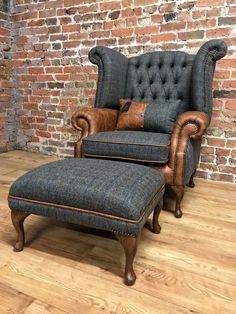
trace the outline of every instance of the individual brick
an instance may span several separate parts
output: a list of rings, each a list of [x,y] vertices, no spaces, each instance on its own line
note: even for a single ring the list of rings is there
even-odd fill
[[[233,183],[234,181],[234,176],[230,174],[213,173],[212,173],[210,176],[210,178],[211,180],[220,181],[228,182]]]

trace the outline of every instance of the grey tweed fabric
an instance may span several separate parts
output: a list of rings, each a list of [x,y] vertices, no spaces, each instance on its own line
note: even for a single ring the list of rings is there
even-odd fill
[[[215,39],[206,42],[199,50],[194,60],[193,67],[191,75],[191,105],[193,109],[198,111],[202,111],[208,114],[209,118],[211,118],[212,112],[212,83],[215,69],[216,61],[222,58],[226,55],[227,51],[227,47],[224,41]]]
[[[179,104],[187,111],[189,107],[190,94],[191,72],[194,56],[183,52],[174,51],[174,52],[157,51],[148,53],[133,57],[129,59],[127,75],[127,82],[125,94],[125,98],[150,103],[154,103],[158,107],[160,103],[165,103],[174,102],[180,100]],[[168,109],[166,107],[166,113],[168,113]]]
[[[171,134],[173,130],[174,124],[179,115],[184,112],[186,108],[180,100],[176,101],[175,101],[164,103],[160,102],[157,107],[155,103],[148,104],[147,108],[144,115],[144,131],[152,132],[165,133]],[[168,115],[167,113],[168,110]]]
[[[96,96],[96,100],[95,107],[114,108],[119,109],[119,99],[123,97],[125,89],[126,83],[126,76],[127,72],[128,60],[124,55],[112,49],[106,47],[99,46],[92,48],[89,53],[89,57],[90,61],[98,66],[99,70],[99,78],[97,88]]]
[[[100,132],[89,136],[83,140],[83,152],[84,156],[102,157],[142,161],[160,163],[165,163],[168,161],[169,151],[169,143],[170,135],[168,134],[150,132],[138,131],[110,131],[108,132]]]
[[[187,144],[186,151],[184,157],[184,163],[183,172],[184,184],[188,184],[191,176],[197,167],[199,159],[200,153],[201,144],[201,140],[195,140],[189,139]]]
[[[10,189],[8,200],[11,210],[27,212],[34,214],[51,217],[62,220],[100,229],[130,234],[134,235],[138,233],[145,223],[148,217],[160,200],[164,192],[164,180],[161,174],[152,168],[136,164],[122,162],[92,159],[88,158],[82,159],[69,158],[41,166],[30,171],[15,181]]]

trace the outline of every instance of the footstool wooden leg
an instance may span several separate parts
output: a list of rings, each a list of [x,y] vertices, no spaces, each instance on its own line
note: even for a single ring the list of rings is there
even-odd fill
[[[12,222],[14,226],[17,233],[17,240],[14,246],[14,250],[18,252],[22,251],[24,248],[25,241],[24,226],[23,227],[24,220],[31,214],[22,212],[11,211],[11,216]]]
[[[133,264],[134,258],[136,254],[138,243],[138,239],[139,241],[140,234],[136,237],[122,235],[118,233],[115,233],[115,235],[123,247],[125,252],[126,260],[125,266],[124,281],[126,285],[130,286],[134,284],[136,280],[136,275],[133,268]]]
[[[153,232],[157,234],[159,234],[161,230],[161,227],[158,221],[159,215],[161,211],[163,208],[163,198],[162,198],[159,203],[154,210],[153,219]]]

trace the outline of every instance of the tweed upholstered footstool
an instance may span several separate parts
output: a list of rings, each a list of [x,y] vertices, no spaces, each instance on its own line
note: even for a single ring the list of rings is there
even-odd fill
[[[134,284],[136,277],[133,268],[133,262],[137,249],[139,233],[153,210],[153,232],[160,233],[158,218],[162,205],[162,200],[164,192],[164,179],[159,172],[149,167],[136,164],[106,160],[69,158],[40,166],[30,171],[16,180],[10,188],[8,200],[12,216],[12,221],[18,235],[17,240],[14,247],[16,251],[22,251],[24,247],[24,232],[23,223],[28,214],[33,214],[55,218],[60,220],[114,232],[124,249],[126,257],[125,273],[124,278],[127,285]]]

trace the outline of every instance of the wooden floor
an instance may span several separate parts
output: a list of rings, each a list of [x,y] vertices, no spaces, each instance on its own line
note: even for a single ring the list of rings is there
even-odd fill
[[[11,313],[49,313],[58,314],[67,313],[80,314],[115,313],[119,314],[132,313],[161,314],[190,313],[225,314],[236,313],[236,185],[197,180],[195,189],[187,188],[182,208],[184,212],[182,219],[175,219],[170,212],[163,211],[160,216],[162,231],[160,235],[156,235],[144,228],[135,262],[137,277],[136,285],[128,288],[122,284],[123,260],[123,252],[118,242],[109,233],[84,229],[80,227],[61,223],[40,217],[30,216],[25,223],[27,246],[23,252],[15,253],[12,249],[15,233],[10,220],[10,213],[7,203],[8,190],[13,181],[28,170],[39,165],[56,159],[56,158],[20,151],[0,154],[0,314]],[[166,200],[170,206],[172,200]]]

